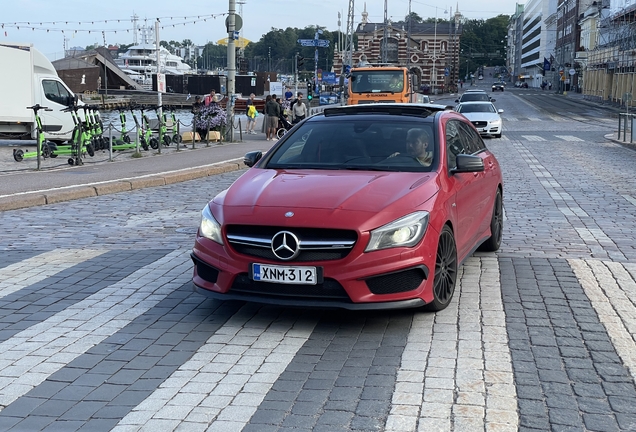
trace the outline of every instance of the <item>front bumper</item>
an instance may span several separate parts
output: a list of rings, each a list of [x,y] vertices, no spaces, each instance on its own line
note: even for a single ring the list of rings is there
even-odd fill
[[[316,285],[303,285],[256,282],[249,278],[250,265],[254,262],[274,264],[282,264],[235,253],[230,247],[219,245],[207,239],[198,237],[191,255],[194,265],[193,283],[195,291],[216,299],[227,300],[239,300],[288,306],[341,308],[355,310],[399,309],[420,307],[432,301],[433,274],[429,269],[434,268],[438,234],[431,230],[417,247],[411,248],[399,248],[356,254],[357,246],[347,258],[331,261],[305,262],[301,264],[322,267],[323,281]],[[287,263],[294,266],[299,263]]]

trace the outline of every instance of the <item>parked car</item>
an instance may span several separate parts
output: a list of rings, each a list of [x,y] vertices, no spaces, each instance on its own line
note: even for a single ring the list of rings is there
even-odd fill
[[[492,86],[492,92],[498,91],[502,91],[502,93],[505,89],[505,83],[501,82],[495,82]]]
[[[503,226],[502,209],[503,180],[499,164],[470,122],[460,113],[428,105],[392,103],[330,107],[300,123],[264,154],[259,151],[247,153],[243,162],[251,168],[229,187],[205,205],[192,252],[195,290],[213,298],[228,300],[232,299],[290,306],[378,310],[383,309],[422,307],[435,312],[448,306],[455,290],[458,268],[475,250],[494,251],[500,247]]]
[[[500,114],[504,112],[502,109],[498,109],[490,102],[481,101],[479,102],[463,102],[456,106],[455,110],[465,116],[475,127],[481,135],[492,136],[499,139],[502,135],[503,121]]]

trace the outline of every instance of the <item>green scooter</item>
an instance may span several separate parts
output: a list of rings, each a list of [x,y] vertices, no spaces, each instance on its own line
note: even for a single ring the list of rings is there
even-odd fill
[[[13,149],[13,157],[15,161],[20,162],[25,158],[31,158],[41,156],[45,158],[51,157],[56,158],[58,153],[55,153],[57,146],[55,143],[47,141],[43,131],[41,119],[38,113],[39,110],[52,111],[54,110],[37,104],[26,109],[33,109],[36,125],[36,130],[37,146],[35,151],[29,151],[25,152],[20,149]],[[38,157],[38,170],[40,161]]]

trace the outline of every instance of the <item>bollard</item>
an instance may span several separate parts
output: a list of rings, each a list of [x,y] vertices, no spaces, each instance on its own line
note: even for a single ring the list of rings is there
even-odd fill
[[[242,127],[241,120],[240,118],[238,119],[239,133],[240,140],[241,142],[243,141],[242,134],[243,132]]]
[[[628,121],[627,121],[628,119],[626,115],[625,116],[625,120],[623,122],[623,142],[627,141],[626,140],[626,136]]]
[[[192,149],[195,149],[195,145],[196,133],[195,122],[193,118],[192,127]]]
[[[618,119],[618,134],[617,139],[620,140],[621,138],[621,130],[622,116],[624,116],[620,113],[619,112]]]
[[[634,139],[634,132],[636,125],[636,119],[633,114],[631,117],[631,121],[630,140],[630,144],[633,143]]]
[[[109,131],[109,161],[112,162],[112,147],[113,143],[112,132],[112,125],[110,124],[108,125]]]

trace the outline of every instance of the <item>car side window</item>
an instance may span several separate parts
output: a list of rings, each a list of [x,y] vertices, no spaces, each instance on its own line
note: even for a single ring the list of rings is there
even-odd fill
[[[464,123],[463,122],[460,126],[462,130],[462,133],[465,144],[467,154],[475,154],[485,149],[486,147],[478,133],[470,126]]]
[[[446,124],[445,136],[447,160],[449,169],[456,168],[456,156],[459,154],[464,154],[468,152],[461,137],[462,134],[461,129],[461,122],[457,120],[449,120]]]

